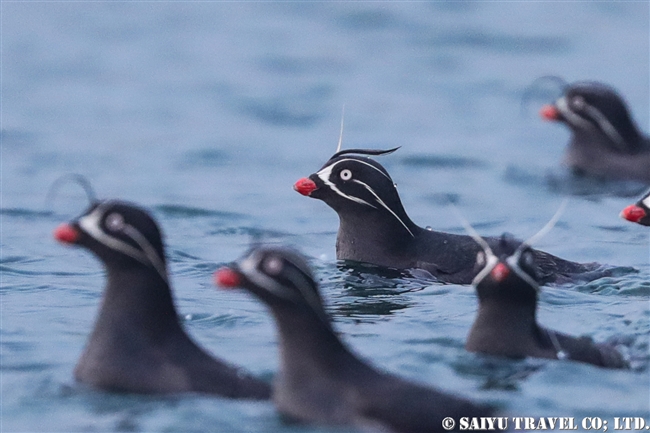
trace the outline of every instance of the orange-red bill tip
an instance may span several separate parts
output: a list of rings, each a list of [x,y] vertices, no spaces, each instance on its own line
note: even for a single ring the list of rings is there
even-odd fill
[[[621,211],[620,216],[625,219],[629,221],[637,223],[647,215],[644,209],[636,205],[630,205]]]
[[[510,271],[508,267],[504,264],[503,263],[499,263],[492,269],[491,273],[492,277],[498,282],[502,281],[509,275]]]
[[[215,272],[214,277],[214,281],[216,285],[225,288],[232,288],[240,286],[241,282],[240,276],[237,272],[232,269],[227,267],[223,267]]]
[[[555,106],[551,105],[544,105],[540,110],[539,114],[543,119],[552,121],[557,120],[560,118],[560,114],[558,109]]]
[[[301,178],[295,183],[293,187],[296,191],[305,196],[309,196],[313,191],[317,189],[315,182],[308,178]]]
[[[72,244],[76,242],[79,237],[79,233],[77,229],[66,223],[62,223],[55,229],[53,235],[55,239],[63,243]]]

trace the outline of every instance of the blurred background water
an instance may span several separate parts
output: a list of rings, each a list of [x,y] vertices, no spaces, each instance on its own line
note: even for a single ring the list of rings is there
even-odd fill
[[[87,175],[101,198],[118,198],[138,202],[153,211],[165,233],[176,300],[187,331],[207,349],[270,380],[277,370],[276,334],[265,308],[243,292],[220,292],[212,287],[211,271],[242,254],[253,236],[298,247],[311,258],[337,329],[353,349],[382,368],[477,400],[496,403],[512,416],[599,416],[607,420],[624,416],[650,417],[650,259],[649,230],[622,221],[617,215],[639,190],[589,184],[566,188],[555,182],[568,131],[559,125],[542,124],[535,112],[552,94],[521,104],[527,88],[539,76],[554,74],[569,80],[600,80],[622,92],[642,130],[650,130],[650,5],[646,2],[1,2],[1,93],[0,314],[0,431],[329,431],[321,427],[285,425],[269,403],[236,402],[199,396],[149,397],[103,393],[75,385],[71,373],[93,324],[105,280],[100,264],[87,252],[58,245],[50,238],[54,226],[79,214],[87,202],[75,185],[64,186],[48,208],[44,198],[53,181],[67,172]],[[637,267],[641,272],[577,285],[545,287],[539,306],[539,321],[565,333],[623,342],[635,362],[635,371],[611,371],[569,362],[499,360],[467,353],[462,349],[477,303],[472,287],[434,284],[411,275],[383,273],[369,268],[350,268],[336,262],[334,248],[338,219],[323,203],[300,196],[291,189],[294,181],[317,170],[335,150],[343,105],[345,112],[344,147],[403,148],[381,160],[397,183],[407,211],[415,222],[438,230],[463,231],[446,204],[449,196],[483,235],[510,232],[525,239],[544,225],[568,192],[572,198],[560,223],[538,246],[568,259]]]

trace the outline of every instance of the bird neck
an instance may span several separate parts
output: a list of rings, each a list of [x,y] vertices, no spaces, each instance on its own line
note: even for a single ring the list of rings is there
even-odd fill
[[[300,388],[309,387],[310,380],[322,381],[324,377],[337,376],[347,366],[356,359],[348,350],[335,333],[330,324],[310,311],[298,311],[294,308],[274,308],[273,312],[278,326],[280,353],[280,379],[284,385],[294,388]]]
[[[538,327],[536,319],[536,310],[535,305],[516,303],[508,303],[501,300],[489,300],[480,300],[477,316],[467,338],[466,348],[470,351],[488,353],[507,356],[525,356],[528,348],[534,345]]]
[[[382,208],[378,209],[367,208],[362,211],[346,212],[339,213],[340,223],[337,238],[337,258],[341,260],[351,260],[372,263],[380,265],[397,265],[400,259],[405,258],[413,247],[413,241],[422,229],[413,223],[401,206],[398,211],[394,211],[397,217],[393,215],[387,210]]]
[[[134,266],[126,268],[114,269],[108,267],[107,284],[102,301],[97,327],[106,326],[110,328],[127,327],[134,331],[138,330],[155,340],[164,335],[168,335],[169,330],[180,329],[180,325],[169,286],[154,269],[142,266]]]

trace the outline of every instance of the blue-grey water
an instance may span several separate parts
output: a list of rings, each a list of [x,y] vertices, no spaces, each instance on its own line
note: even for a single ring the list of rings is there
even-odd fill
[[[190,335],[213,353],[270,380],[277,370],[276,332],[265,308],[243,291],[219,291],[212,286],[212,271],[243,253],[252,238],[297,246],[310,257],[337,329],[355,351],[381,368],[476,400],[497,404],[510,416],[546,416],[601,417],[613,429],[613,417],[644,417],[650,424],[650,230],[621,220],[617,213],[633,200],[639,186],[567,184],[559,164],[569,133],[563,126],[541,122],[535,112],[554,96],[538,94],[522,106],[527,87],[539,76],[554,74],[571,81],[589,79],[610,83],[624,95],[640,127],[650,130],[650,5],[642,2],[0,2],[1,92],[0,431],[188,431],[323,432],[328,428],[285,424],[270,403],[237,402],[202,396],[148,397],[105,393],[76,385],[71,373],[93,324],[105,279],[100,263],[86,251],[57,245],[50,235],[56,225],[77,215],[86,204],[81,188],[68,184],[47,207],[44,198],[55,179],[70,172],[87,175],[100,197],[130,200],[150,208],[164,230],[177,306]],[[334,248],[338,218],[324,203],[295,194],[291,184],[318,169],[336,149],[343,105],[345,109],[344,147],[403,148],[380,159],[394,177],[409,215],[420,225],[460,233],[462,227],[446,204],[449,196],[483,235],[510,232],[525,239],[543,226],[567,194],[572,198],[560,222],[537,246],[568,259],[636,267],[640,272],[579,284],[544,287],[539,306],[539,322],[563,332],[620,342],[636,368],[631,371],[611,371],[571,362],[497,359],[469,354],[462,348],[477,306],[472,288],[340,266]]]

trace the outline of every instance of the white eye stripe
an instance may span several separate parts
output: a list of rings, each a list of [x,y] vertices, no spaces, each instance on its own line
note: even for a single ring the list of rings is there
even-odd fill
[[[124,228],[123,232],[137,243],[141,247],[149,261],[154,267],[163,279],[163,280],[167,281],[167,276],[166,267],[164,261],[160,258],[155,249],[139,231],[132,226],[127,224]]]
[[[601,113],[598,109],[590,105],[585,103],[584,109],[596,122],[604,133],[614,142],[619,145],[619,150],[624,151],[626,148],[626,142],[613,125],[609,121],[606,116]]]
[[[100,223],[105,211],[101,204],[89,214],[79,218],[78,223],[81,228],[89,235],[98,242],[113,250],[120,252],[146,265],[152,265],[164,280],[167,281],[167,277],[166,268],[163,261],[158,255],[154,248],[138,230],[127,224],[123,224],[122,229],[123,233],[136,242],[143,249],[140,250],[121,240],[108,235],[100,228]]]
[[[556,105],[558,109],[570,123],[588,130],[593,130],[594,126],[588,121],[584,119],[580,116],[575,114],[569,107],[566,97],[562,97],[556,101]]]
[[[329,180],[333,166],[329,166],[315,174],[334,192],[342,197],[361,204],[369,206],[376,209],[376,207],[362,199],[346,194],[339,190],[335,184]]]
[[[358,180],[354,179],[353,182],[357,183],[363,186],[372,194],[379,204],[389,211],[402,225],[409,233],[413,237],[415,236],[408,227],[397,215],[393,210],[388,207],[374,191],[370,186]]]
[[[106,233],[102,231],[100,224],[104,211],[101,205],[87,215],[79,218],[79,226],[87,233],[96,240],[106,246],[114,250],[119,251],[141,262],[146,263],[146,258],[143,253],[132,246],[122,241],[107,235]]]
[[[300,272],[291,269],[287,276],[287,277],[299,290],[302,294],[304,299],[317,314],[322,315],[322,306],[320,301],[316,295],[309,287],[311,285],[308,279]]]
[[[250,255],[238,261],[239,270],[252,282],[259,287],[263,288],[275,295],[279,297],[293,302],[297,302],[298,298],[294,293],[278,283],[272,278],[258,270],[257,267],[259,260],[258,253],[255,252]]]
[[[335,162],[331,165],[325,167],[317,173],[322,180],[321,173],[325,174],[326,172],[328,179],[333,169],[340,163],[347,162],[347,161],[354,162],[365,165],[369,167],[378,172],[392,182],[392,181],[388,175],[376,167],[371,164],[367,162],[355,159],[349,158],[345,158]]]
[[[506,262],[509,268],[523,280],[537,291],[540,290],[538,283],[529,275],[520,268],[518,264],[520,253],[516,253],[506,259]],[[479,284],[494,268],[499,262],[498,258],[492,254],[486,254],[487,262],[484,268],[477,275],[472,282],[473,286]]]
[[[336,193],[340,196],[355,202],[369,206],[376,209],[377,207],[366,201],[357,197],[346,194],[339,190],[338,188],[330,179],[333,169],[340,163],[348,161],[356,162],[367,166],[378,172],[392,182],[391,178],[376,167],[364,161],[357,160],[355,159],[345,158],[334,163],[334,164],[327,166],[315,174]],[[413,237],[413,234],[399,217],[387,206],[367,184],[357,180],[353,180],[353,181],[363,185],[367,189],[368,189],[377,200],[379,204],[391,212],[400,222]],[[343,172],[348,169],[341,171],[341,178],[344,180],[349,180],[353,174],[348,170],[351,175],[347,179],[343,178]]]
[[[650,209],[650,195],[648,195],[648,196],[642,199],[641,202],[647,209]]]
[[[238,261],[239,271],[243,273],[247,279],[260,288],[263,289],[276,296],[296,304],[306,302],[309,306],[321,319],[324,323],[329,324],[329,320],[326,315],[320,300],[316,294],[309,287],[311,284],[307,277],[300,272],[292,269],[285,275],[300,292],[302,296],[299,295],[292,290],[279,283],[273,278],[258,270],[258,265],[261,259],[259,253],[255,251],[248,256]]]
[[[613,142],[617,144],[618,149],[622,151],[626,150],[626,142],[614,126],[609,121],[606,116],[602,114],[599,110],[582,99],[581,108],[583,110],[597,123],[599,127]],[[570,108],[565,97],[561,97],[556,103],[558,109],[570,122],[577,126],[593,130],[594,126],[589,122],[580,116],[574,113]]]
[[[486,264],[484,268],[479,272],[473,280],[472,284],[476,286],[486,277],[499,262],[498,258],[493,254],[491,252],[485,251],[486,260]]]
[[[513,271],[523,280],[532,287],[538,292],[541,290],[537,282],[528,274],[520,268],[518,263],[520,258],[521,253],[516,253],[506,259],[506,262]]]

